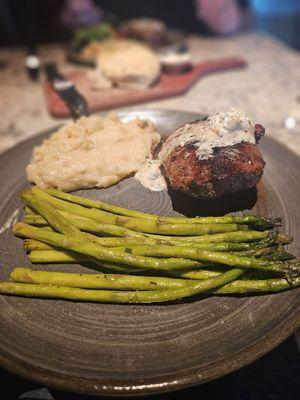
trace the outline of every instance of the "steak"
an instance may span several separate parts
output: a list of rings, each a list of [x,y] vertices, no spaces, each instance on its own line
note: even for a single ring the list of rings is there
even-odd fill
[[[200,159],[197,153],[197,149],[196,142],[177,146],[161,160],[164,174],[171,188],[181,191],[199,199],[212,200],[216,199],[224,195],[241,191],[252,188],[258,183],[262,176],[265,163],[263,160],[261,153],[256,144],[264,134],[265,130],[262,125],[256,124],[254,128],[254,135],[255,139],[254,143],[244,142],[237,143],[233,145],[222,147],[214,147],[212,155],[205,159]],[[204,121],[199,121],[195,124],[200,124]]]

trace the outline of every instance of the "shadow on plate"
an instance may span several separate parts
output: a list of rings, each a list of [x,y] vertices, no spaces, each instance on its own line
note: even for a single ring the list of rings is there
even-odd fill
[[[221,216],[228,213],[248,210],[253,208],[257,201],[257,191],[255,187],[241,192],[225,196],[219,199],[211,201],[205,201],[190,197],[186,194],[170,189],[169,193],[172,203],[172,208],[176,211],[188,217],[194,217],[198,215],[205,216]]]

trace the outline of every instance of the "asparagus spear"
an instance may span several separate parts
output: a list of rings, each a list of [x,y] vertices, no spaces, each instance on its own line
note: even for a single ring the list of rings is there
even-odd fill
[[[82,274],[32,270],[33,269],[19,267],[14,269],[10,275],[11,279],[17,282],[40,284],[49,284],[53,285],[93,289],[107,289],[130,290],[159,290],[165,288],[177,288],[182,287],[188,284],[195,284],[196,280],[176,279],[170,278],[112,274]],[[289,280],[282,278],[278,278],[255,280],[246,279],[233,281],[213,291],[213,293],[220,294],[237,294],[255,292],[276,292],[300,286],[300,276]]]
[[[97,260],[117,262],[123,263],[148,269],[152,264],[151,268],[158,269],[186,267],[191,267],[196,266],[194,261],[186,260],[162,260],[158,260],[141,257],[134,257],[123,254],[99,246],[86,239],[86,236],[72,224],[61,214],[57,211],[46,201],[41,200],[37,190],[37,196],[33,192],[23,191],[21,196],[28,205],[38,212],[48,221],[51,226],[59,231],[68,235],[70,234],[75,236],[62,236],[50,231],[44,231],[39,228],[34,228],[27,225],[23,224],[23,234],[26,230],[29,232],[33,232],[30,238],[44,241],[48,244],[60,247],[80,253],[92,257],[91,262],[94,258]],[[13,231],[18,231],[17,226],[22,227],[22,224],[15,224]],[[42,237],[53,239],[43,240]],[[18,233],[21,234],[21,228]],[[57,242],[54,241],[56,237]]]
[[[88,242],[88,240],[84,234],[77,227],[71,223],[50,205],[39,197],[39,191],[37,191],[37,196],[33,190],[24,190],[20,196],[30,207],[41,214],[50,225],[54,229],[64,234],[69,235],[75,239],[78,239],[84,242]],[[89,260],[98,263],[98,259],[97,261],[89,257]]]
[[[245,242],[259,240],[267,238],[270,234],[271,231],[260,232],[256,231],[252,231],[242,231],[230,232],[212,235],[194,236],[186,237],[151,235],[153,234],[145,234],[145,236],[150,237],[157,239],[161,239],[167,241],[179,240],[188,241],[211,242],[223,242],[227,241],[234,242]],[[86,209],[86,208],[62,201],[51,196],[39,189],[35,187],[31,190],[34,194],[38,194],[39,198],[43,200],[48,201],[52,206],[61,211],[70,212],[76,215],[83,216],[93,219],[98,220],[103,219],[103,214],[99,215],[97,212],[100,210]],[[112,221],[109,217],[109,220],[104,217],[105,223],[115,223],[115,216]],[[86,215],[86,211],[91,212]],[[97,213],[95,215],[94,211]]]
[[[36,240],[30,239],[25,239],[23,243],[23,246],[26,252],[28,252],[28,253],[35,250],[59,250],[59,248],[52,246]]]
[[[112,236],[125,237],[139,237],[143,238],[144,236],[143,234],[115,225],[97,222],[86,218],[62,212],[60,213],[79,229],[85,231],[93,233]],[[27,215],[24,220],[27,224],[41,227],[43,226],[47,226],[47,222],[44,218],[39,215]]]
[[[289,253],[285,252],[274,252],[273,254],[267,255],[263,257],[265,260],[274,261],[287,261],[294,260],[295,258],[295,256]]]
[[[153,247],[145,246],[141,249],[131,249],[131,255],[123,253],[110,249],[110,250],[96,246],[86,240],[83,234],[50,205],[45,201],[40,201],[39,197],[26,192],[22,196],[28,204],[42,214],[52,226],[61,231],[68,234],[74,232],[75,237],[69,237],[69,242],[64,238],[60,238],[63,244],[59,246],[70,250],[69,247],[64,247],[66,242],[67,246],[71,240],[81,239],[81,243],[75,244],[77,248],[70,248],[73,250],[100,259],[104,259],[110,261],[119,262],[141,267],[153,267],[155,260],[150,260],[144,257],[143,259],[129,258],[133,255],[139,257],[143,255],[171,257],[178,257],[179,253],[183,257],[193,259],[199,261],[210,261],[227,265],[268,270],[276,272],[295,274],[299,271],[299,265],[296,263],[283,263],[271,261],[268,262],[253,258],[240,257],[238,256],[195,249],[189,249],[178,246],[159,246]],[[167,267],[172,269],[182,267],[191,266],[192,261],[188,260],[180,260],[183,264],[176,264],[176,260],[166,260],[170,263]],[[156,260],[155,268],[160,268],[164,266],[158,265],[158,261],[163,264],[164,260]],[[58,245],[50,241],[44,240],[49,244]],[[24,225],[23,229],[28,230],[28,226]],[[50,235],[50,232],[46,232],[45,236]],[[97,253],[96,257],[90,251]],[[40,237],[33,237],[31,238],[40,239]],[[44,234],[40,230],[39,235]],[[103,255],[99,257],[99,251]],[[90,250],[89,246],[95,247]],[[56,233],[51,233],[53,237]],[[143,265],[140,264],[144,261]]]
[[[141,230],[159,233],[181,234],[179,235],[188,234],[203,234],[206,232],[213,232],[221,230],[230,231],[243,228],[243,225],[231,224],[214,224],[208,225],[202,224],[198,225],[178,224],[180,225],[164,224],[157,224],[150,221],[140,221],[121,217],[117,217],[115,222],[121,225],[129,227],[133,230]],[[249,231],[249,235],[232,235],[228,237],[227,241],[231,239],[234,241],[261,239],[267,237],[268,233],[263,232]],[[50,200],[49,204],[56,207],[55,201],[60,201],[59,199],[55,199],[48,195],[37,188],[33,188],[34,197],[44,201],[44,203],[48,201],[47,196]],[[78,218],[76,223],[85,229],[89,229],[89,225],[93,226],[87,220]],[[214,238],[209,235],[205,235],[204,241],[222,240],[226,241],[226,235]],[[172,236],[170,237],[159,236],[155,238],[167,240],[165,241],[172,240]],[[126,231],[123,233],[117,233],[120,235],[133,235],[133,232]],[[199,240],[199,237],[193,238],[190,240]],[[119,230],[115,227],[115,233]],[[80,208],[84,210],[84,206]],[[93,229],[97,231],[97,227]],[[53,198],[55,203],[53,205]],[[30,218],[36,218],[35,216]],[[185,237],[184,240],[188,240]],[[176,238],[176,240],[180,238]]]
[[[242,256],[252,256],[258,258],[262,258],[266,260],[275,261],[286,261],[290,260],[295,259],[295,256],[282,250],[278,250],[278,246],[268,246],[270,247],[256,248],[255,248],[248,250],[238,252],[234,251],[230,254],[234,254]]]
[[[91,257],[86,255],[59,249],[57,247],[55,248],[59,250],[34,250],[30,252],[28,256],[30,261],[35,264],[54,263],[82,263],[91,261]]]
[[[157,240],[150,238],[141,238],[107,237],[100,237],[96,236],[86,233],[86,238],[94,243],[104,247],[123,247],[129,245],[146,245],[165,244],[169,244],[169,242],[165,242],[162,240]],[[28,252],[36,250],[58,250],[58,248],[41,242],[36,240],[30,239],[25,239],[24,244],[24,249]],[[197,244],[194,245],[197,246]]]
[[[179,279],[177,278],[144,276],[127,275],[123,274],[101,274],[71,273],[35,270],[28,268],[16,267],[9,276],[13,281],[18,282],[40,284],[48,284],[60,286],[74,287],[92,289],[106,289],[129,290],[157,290],[165,288],[175,288],[182,287],[191,283],[193,284],[198,283],[194,280]]]
[[[196,233],[201,234],[204,232],[207,233],[234,231],[242,227],[242,225],[230,224],[214,224],[206,225],[202,224],[197,226],[184,224],[178,225],[173,224],[163,225],[147,221],[144,223],[130,219],[131,220],[123,220],[117,219],[116,222],[119,225],[115,225],[104,223],[100,223],[90,219],[70,214],[70,213],[61,212],[61,214],[67,218],[74,225],[81,230],[93,233],[110,235],[112,236],[135,237],[146,237],[137,231],[146,231],[151,233],[156,232],[163,233],[163,231],[170,233],[172,229],[177,234],[181,234],[181,232],[186,232],[191,231],[191,235]],[[38,215],[27,215],[25,218],[25,223],[37,226],[46,226],[47,222],[44,218]],[[124,227],[122,226],[127,226],[131,228]]]
[[[38,215],[35,210],[34,210],[28,206],[26,206],[25,205],[24,210],[26,216],[29,215]]]
[[[43,264],[46,263],[81,263],[90,261],[90,257],[82,254],[78,254],[64,250],[62,250],[57,247],[46,245],[44,245],[49,247],[41,250],[36,249],[31,251],[29,255],[28,254],[29,260],[33,263]],[[124,249],[120,247],[111,248],[113,247],[109,248],[114,251],[121,251]],[[203,265],[209,266],[211,264],[207,262],[204,264],[200,262],[198,264],[199,267]]]
[[[285,244],[289,244],[293,241],[293,237],[289,235],[280,233],[277,235],[277,239],[278,243]]]
[[[208,217],[197,217],[193,218],[177,217],[169,217],[159,216],[134,210],[132,210],[98,201],[92,200],[67,193],[65,193],[56,189],[48,189],[46,192],[51,195],[60,199],[87,207],[103,210],[112,213],[135,218],[144,219],[169,223],[202,223],[206,224],[227,223],[250,224],[263,230],[269,229],[275,226],[281,225],[280,219],[273,219],[264,217],[260,217],[252,215],[236,216]]]
[[[256,292],[266,293],[267,292],[277,292],[289,289],[300,286],[300,276],[296,276],[298,277],[288,279],[280,278],[267,279],[259,280],[237,280],[225,285],[214,291],[215,294],[238,294]]]
[[[40,264],[63,263],[84,263],[90,261],[87,256],[79,254],[70,251],[53,251],[33,250],[29,255],[29,259],[32,263],[36,264]],[[183,270],[171,270],[163,271],[170,275],[190,279],[205,279],[213,277],[218,275],[222,272],[211,270],[213,269],[206,270],[201,268],[201,270],[181,271]],[[102,261],[99,262],[105,269],[114,270],[127,273],[140,272],[139,268]],[[99,264],[97,264],[97,269],[99,269]],[[201,267],[200,263],[198,266]]]
[[[84,232],[84,233],[89,240],[104,247],[112,247],[132,245],[152,245],[163,244],[183,246],[187,246],[200,247],[205,244],[230,243],[231,249],[234,250],[248,250],[271,245],[273,241],[269,239],[270,233],[266,232],[247,231],[247,235],[240,235],[242,232],[231,232],[227,234],[220,234],[206,235],[195,237],[168,237],[155,235],[142,237],[134,237],[130,238],[124,237],[100,237]],[[31,240],[27,241],[25,246],[28,251],[38,249],[36,242],[32,242],[34,248],[30,248],[31,244]],[[53,230],[49,226],[42,229]],[[256,239],[267,237],[260,241]],[[246,242],[241,242],[243,238]],[[221,242],[223,238],[225,242]],[[229,242],[231,238],[233,242]],[[254,240],[251,243],[250,239]],[[27,243],[29,247],[27,249]],[[234,248],[235,244],[237,247]]]
[[[58,298],[74,300],[117,303],[144,303],[172,301],[178,299],[192,296],[200,293],[205,292],[224,285],[236,279],[242,275],[243,271],[239,269],[233,269],[222,274],[212,278],[200,281],[177,288],[145,291],[126,291],[83,289],[71,287],[48,285],[10,282],[0,282],[0,294],[11,294],[32,297]]]
[[[167,271],[168,275],[176,276],[177,277],[187,279],[197,280],[201,280],[211,278],[217,276],[226,271],[226,270],[208,269],[206,270],[201,268],[201,269],[185,271],[183,270],[177,270]]]
[[[70,207],[79,217],[81,215],[86,217],[95,219],[97,220],[101,218],[106,223],[110,222],[115,223],[118,217],[116,216],[108,216],[109,213],[101,214],[94,214],[94,210],[89,210],[83,207],[76,208],[76,204],[68,203],[65,202],[48,195],[45,192],[35,187],[31,190],[43,199],[50,201],[51,204],[61,210],[70,211]],[[234,241],[245,240],[245,241],[258,239],[258,237],[263,238],[265,235],[259,235],[259,232],[253,231],[249,231],[249,235],[247,238],[247,234],[243,234],[243,230],[234,238],[233,234],[231,239],[229,234],[229,241]],[[277,240],[283,243],[289,243],[293,240],[289,235],[278,234]],[[199,240],[199,236],[187,238],[183,237],[175,238],[180,240]],[[222,237],[218,237],[214,238],[212,237],[208,240],[212,241],[215,240],[219,240],[223,241]],[[163,236],[164,240],[172,240],[175,236],[167,237]],[[134,223],[133,219],[126,220],[122,223]],[[257,217],[247,216],[249,222]],[[154,235],[149,234],[144,234],[150,237]],[[205,236],[202,240],[206,241],[207,237]],[[260,217],[262,222],[265,217]],[[160,235],[155,235],[158,239]],[[228,240],[225,236],[224,241]],[[75,209],[71,208],[75,205]],[[188,217],[187,220],[191,220]],[[261,222],[261,228],[263,223]],[[88,211],[88,214],[85,212]],[[139,223],[142,221],[138,221]]]
[[[59,232],[64,233],[70,235],[74,237],[82,238],[83,236],[82,232],[65,218],[63,217],[57,218],[58,213],[50,206],[45,202],[41,201],[38,197],[35,196],[33,190],[26,189],[21,192],[20,196],[23,201],[36,211],[41,214],[50,225],[53,228]]]
[[[256,248],[238,252],[235,251],[231,253],[234,254],[242,256],[251,256],[259,258],[262,257],[266,256],[273,253],[277,250],[277,246],[266,246],[268,247]]]
[[[32,227],[18,222],[14,227],[14,233],[20,236],[36,239],[52,245],[60,247],[90,256],[100,260],[112,261],[142,268],[148,268],[164,270],[170,269],[191,268],[199,266],[199,261],[205,262],[221,264],[243,268],[252,268],[267,271],[272,271],[277,273],[295,275],[300,273],[300,269],[299,262],[279,262],[263,260],[252,257],[246,257],[229,254],[231,253],[214,252],[206,250],[190,249],[178,246],[138,246],[142,249],[133,248],[130,250],[132,254],[122,252],[118,250],[101,247],[87,241],[78,240],[78,238],[65,236],[52,232],[44,231],[40,228]],[[145,254],[154,256],[171,257],[167,259],[160,259],[144,257]],[[179,256],[188,258],[174,258]]]
[[[49,285],[8,282],[0,282],[0,294],[9,294],[32,297],[57,298],[84,301],[91,301],[116,303],[145,303],[170,301],[204,292],[211,290],[213,294],[235,294],[255,292],[276,292],[296,287],[300,285],[300,278],[298,277],[289,280],[283,279],[255,280],[237,280],[231,283],[227,283],[219,285],[220,281],[224,281],[224,275],[230,273],[232,278],[232,270],[215,278],[203,280],[194,285],[188,285],[182,288],[144,291],[133,291],[95,290],[82,289],[78,288]],[[213,290],[212,286],[220,287],[218,290]],[[219,283],[215,280],[219,277]]]
[[[240,251],[239,255],[254,255],[262,253],[262,249],[254,249],[252,253],[253,246],[248,243],[232,243],[228,242],[214,243],[188,243],[180,242],[175,245],[178,246],[191,248],[189,247],[206,250],[221,251]],[[109,247],[117,249],[118,247],[122,250],[126,250],[127,246],[156,245],[164,245],[173,246],[176,244],[174,243],[163,242],[162,240],[146,240],[138,238],[116,238],[96,237],[92,238],[90,234],[87,238],[104,247]],[[27,252],[37,250],[60,250],[51,246],[38,241],[30,239],[26,239],[24,242],[24,247]]]
[[[279,262],[267,262],[252,258],[241,257],[234,255],[229,255],[193,249],[187,249],[179,246],[170,248],[170,246],[160,246],[153,249],[145,247],[139,250],[131,249],[131,253],[142,251],[142,255],[166,256],[171,257],[178,257],[179,254],[184,257],[194,259],[201,261],[211,261],[227,265],[244,267],[245,268],[252,268],[275,271],[276,272],[287,272],[291,274],[296,274],[299,270],[299,263],[288,263],[284,264]],[[83,234],[50,205],[45,201],[41,201],[38,189],[36,194],[27,192],[23,192],[22,197],[31,207],[41,213],[50,224],[56,229],[71,236],[69,240],[80,239],[86,247],[93,244],[88,242]],[[109,261],[123,262],[130,265],[140,266],[142,265],[135,265],[134,262],[141,262],[142,260],[130,259],[127,254],[123,254],[109,250],[95,246],[94,250],[98,249],[98,251],[106,252]],[[175,266],[168,266],[171,268],[179,268],[174,259]],[[83,254],[94,255],[83,251]],[[74,249],[75,251],[82,252],[81,250]],[[151,264],[156,260],[150,260]],[[180,260],[186,262],[191,260]],[[149,262],[146,257],[144,260]],[[80,248],[80,242],[77,246]],[[98,253],[96,258],[99,259]],[[123,259],[119,259],[122,255]],[[165,260],[159,260],[162,262]]]
[[[36,264],[40,264],[61,263],[84,263],[90,261],[88,257],[84,255],[78,254],[70,251],[63,251],[56,247],[44,244],[44,243],[36,241],[39,247],[33,249],[29,255],[29,259],[32,263]],[[165,271],[170,275],[176,276],[181,278],[190,279],[205,279],[213,277],[218,275],[223,272],[224,272],[224,268],[216,270],[217,268],[205,270],[202,266],[200,270],[192,270],[188,271],[180,270],[171,270]],[[120,271],[131,272],[136,272],[140,269],[134,269],[131,267],[123,265],[118,265],[112,264],[101,260],[101,265],[107,269]]]
[[[201,263],[183,259],[158,260],[145,257],[134,256],[99,246],[88,240],[85,235],[72,224],[61,214],[50,205],[47,201],[40,199],[38,189],[37,196],[33,190],[31,192],[27,191],[22,192],[21,196],[28,205],[38,212],[48,221],[51,226],[61,232],[72,236],[63,236],[51,231],[44,231],[40,228],[35,228],[25,224],[18,223],[14,226],[13,231],[21,236],[42,241],[48,244],[60,247],[87,255],[97,260],[118,262],[146,269],[172,269],[188,267],[193,267],[201,265]]]
[[[173,224],[157,221],[148,221],[114,215],[100,210],[90,209],[71,203],[66,202],[51,196],[36,187],[30,190],[40,201],[44,200],[60,211],[64,211],[92,219],[102,223],[115,224],[130,229],[134,231],[159,234],[180,235],[200,235],[210,233],[229,232],[246,229],[246,226],[237,224]]]
[[[41,200],[43,200],[48,203],[57,210],[66,212],[101,222],[111,224],[115,224],[115,222],[117,217],[107,212],[99,210],[93,209],[89,209],[75,204],[69,203],[49,195],[45,192],[37,187],[32,187],[31,191],[35,196]]]
[[[123,247],[129,245],[147,245],[166,244],[173,245],[177,242],[165,241],[161,239],[157,239],[145,237],[100,237],[84,232],[86,238],[95,243],[101,246],[106,247]],[[44,243],[35,240],[29,239],[24,240],[24,247],[26,251],[39,250],[53,250],[53,246],[47,245]],[[232,243],[232,245],[236,245],[236,250],[240,249],[243,250],[253,248],[253,244],[249,243]],[[187,244],[198,247],[198,243],[191,243]],[[188,245],[185,243],[181,242],[177,245]],[[199,244],[202,245],[202,243]]]
[[[179,246],[174,246],[159,245],[155,246],[132,246],[126,248],[126,252],[138,256],[163,257],[177,257],[206,262],[211,262],[219,264],[222,264],[234,267],[256,269],[266,271],[272,271],[278,273],[288,273],[292,275],[300,274],[300,264],[298,261],[294,262],[269,261],[258,258],[241,256],[237,253],[235,254],[223,252],[218,252],[199,249],[191,247],[190,248]]]
[[[79,254],[75,252],[62,250],[33,250],[28,256],[30,261],[34,264],[41,264],[58,263],[62,264],[69,263],[87,263],[91,266],[96,267],[97,270],[99,270],[99,266],[106,269],[129,273],[136,272],[140,272],[140,268],[132,267],[133,266],[120,265],[112,262],[108,262],[103,260],[95,260],[88,256],[87,255]]]
[[[253,246],[259,248],[269,246],[277,242],[277,237],[278,233],[277,229],[273,229],[268,231],[251,231],[253,230],[230,232],[214,234],[210,234],[197,236],[169,236],[163,235],[145,234],[147,237],[159,239],[163,239],[169,241],[176,241],[175,245],[180,242],[189,243],[201,243],[205,242],[216,243],[221,242],[242,243],[246,243],[250,242]]]
[[[86,235],[87,238],[97,244],[104,247],[114,247],[130,245],[138,245],[149,244],[147,245],[163,244],[168,243],[161,240],[157,240],[150,238],[127,238],[119,237],[99,237],[92,235]],[[35,250],[52,250],[57,249],[50,245],[31,239],[26,239],[24,242],[24,249],[28,252]]]
[[[49,223],[52,227],[63,233],[72,235],[74,239],[78,239],[82,242],[88,245],[90,241],[86,234],[81,232],[77,227],[71,223],[62,215],[57,211],[49,204],[45,201],[42,200],[41,201],[37,193],[37,197],[32,191],[23,191],[21,195],[24,200],[35,210],[39,212]],[[92,261],[92,262],[102,266],[105,266],[106,263],[100,258],[101,261],[95,257],[87,254],[84,261]],[[120,267],[116,267],[115,265],[110,265],[109,268],[114,269],[120,270]],[[51,232],[44,231],[46,234]],[[81,261],[80,257],[77,262]],[[93,245],[94,247],[98,247],[97,245]],[[51,242],[47,244],[52,244]]]
[[[166,241],[172,240],[188,242],[215,242],[213,243],[220,242],[235,242],[239,243],[244,242],[249,242],[265,240],[269,240],[272,231],[263,231],[265,232],[258,231],[254,231],[251,230],[247,231],[242,231],[230,232],[214,234],[210,234],[198,236],[189,236],[185,237],[177,236],[165,236],[159,235],[147,234],[148,237],[159,239],[168,240]]]
[[[139,267],[142,269],[149,269],[162,270],[186,268],[194,268],[202,264],[200,262],[180,258],[160,259],[152,258],[148,257],[136,256],[107,248],[101,247],[89,241],[87,241],[74,237],[62,235],[55,232],[47,231],[21,223],[14,224],[13,230],[14,234],[21,237],[35,239],[51,245],[74,251],[78,253],[87,255],[102,261],[110,261],[133,266]]]
[[[243,225],[237,224],[220,224],[222,223],[214,224],[185,224],[167,223],[159,221],[142,220],[119,216],[116,219],[115,223],[118,225],[134,231],[156,234],[177,235],[179,236],[211,234],[215,233],[230,232],[247,229],[247,227]]]

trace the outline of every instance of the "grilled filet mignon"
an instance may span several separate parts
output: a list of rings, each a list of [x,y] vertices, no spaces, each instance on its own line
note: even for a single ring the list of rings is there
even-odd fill
[[[245,141],[235,143],[229,138],[227,147],[224,139],[221,146],[212,147],[211,153],[207,156],[201,157],[201,147],[195,138],[182,144],[178,145],[178,129],[175,133],[177,142],[173,143],[171,150],[161,152],[161,162],[164,174],[171,188],[181,191],[199,199],[212,200],[216,199],[224,195],[241,191],[254,187],[258,183],[262,176],[265,163],[263,160],[261,153],[256,144],[263,135],[265,130],[260,124],[249,126],[248,134],[253,135],[251,142]],[[183,132],[185,127],[191,130],[190,126],[194,124],[208,124],[208,121],[198,121],[180,128]],[[228,131],[228,136],[232,133]]]

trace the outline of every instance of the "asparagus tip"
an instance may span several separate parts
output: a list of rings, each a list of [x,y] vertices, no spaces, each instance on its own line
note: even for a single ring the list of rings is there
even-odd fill
[[[26,188],[24,189],[19,193],[19,197],[22,199],[24,199],[22,198],[28,194],[31,194],[32,193],[32,189],[30,188]]]
[[[287,279],[299,276],[300,274],[300,262],[297,260],[291,260],[283,263],[282,264],[282,271],[285,272]]]
[[[22,222],[18,222],[14,224],[12,228],[13,233],[16,234],[19,232],[20,232],[20,230],[23,226],[24,224]]]
[[[261,248],[271,246],[276,242],[278,235],[278,229],[276,228],[269,230],[267,237],[263,239],[257,244],[256,248]]]
[[[293,236],[286,234],[281,234],[281,233],[277,235],[277,242],[281,243],[282,244],[288,244],[292,243],[294,239],[293,240]]]
[[[256,228],[257,229],[262,230],[266,230],[282,226],[282,219],[280,218],[271,218],[262,216],[258,216],[255,218],[257,218],[254,224]]]

